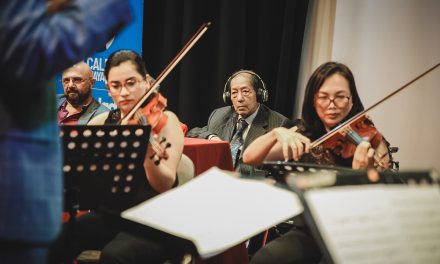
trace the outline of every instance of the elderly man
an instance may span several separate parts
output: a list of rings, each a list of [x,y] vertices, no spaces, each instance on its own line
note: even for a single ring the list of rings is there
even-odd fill
[[[232,103],[232,107],[228,106],[216,109],[211,114],[208,120],[208,124],[202,128],[194,128],[189,131],[187,135],[189,137],[205,138],[211,140],[224,140],[230,142],[231,146],[231,153],[235,169],[244,174],[248,174],[253,175],[255,172],[254,167],[242,164],[242,152],[253,140],[276,127],[283,126],[289,122],[287,118],[279,113],[270,109],[263,104],[268,98],[268,92],[262,79],[255,72],[247,70],[241,70],[232,74],[228,79],[225,85],[223,96],[224,102],[228,104]]]
[[[85,125],[94,117],[104,112],[108,112],[109,109],[94,99],[92,95],[92,88],[95,82],[93,78],[92,70],[90,68],[85,62],[80,62],[67,69],[62,73],[62,82],[64,94],[58,97],[58,123],[65,125]]]

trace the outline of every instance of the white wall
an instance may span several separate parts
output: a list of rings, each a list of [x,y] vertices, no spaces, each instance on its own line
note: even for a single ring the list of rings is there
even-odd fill
[[[337,0],[333,41],[332,60],[347,64],[353,71],[360,95],[365,107],[368,107],[431,67],[440,62],[440,1],[436,0]],[[440,172],[440,66],[436,70],[373,110],[370,114],[377,127],[393,145],[399,147],[399,151],[394,158],[400,162],[401,170],[435,168]]]

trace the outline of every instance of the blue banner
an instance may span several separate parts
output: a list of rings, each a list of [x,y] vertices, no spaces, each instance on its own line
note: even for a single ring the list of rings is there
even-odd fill
[[[104,69],[106,60],[110,54],[119,49],[130,49],[142,54],[142,41],[143,19],[143,0],[129,0],[132,10],[134,18],[133,22],[106,44],[106,50],[96,53],[84,60],[89,65],[93,72],[93,76],[95,80],[95,85],[92,89],[93,97],[99,102],[111,109],[115,109],[116,107],[108,93],[105,84]],[[57,78],[57,94],[63,94],[63,89],[61,81],[61,73]]]

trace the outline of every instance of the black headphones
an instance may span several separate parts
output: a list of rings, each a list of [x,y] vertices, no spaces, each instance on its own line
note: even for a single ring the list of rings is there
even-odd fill
[[[247,73],[253,76],[252,81],[253,86],[255,91],[256,91],[256,97],[258,102],[261,103],[267,102],[268,98],[268,92],[266,88],[265,84],[259,75],[258,76],[255,72],[248,70],[239,70],[231,75],[228,79],[226,83],[225,83],[223,95],[223,100],[225,104],[231,104],[231,98],[230,85],[231,79],[232,79],[236,76],[241,73]]]

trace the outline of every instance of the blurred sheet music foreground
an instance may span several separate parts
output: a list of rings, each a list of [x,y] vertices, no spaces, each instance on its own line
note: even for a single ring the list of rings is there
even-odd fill
[[[387,183],[373,184],[358,184],[362,177],[366,178],[366,174],[353,172],[352,175],[345,175],[338,178],[349,178],[342,181],[346,184],[351,177],[353,185],[332,185],[300,190],[296,188],[300,198],[304,199],[305,203],[304,213],[308,219],[309,226],[315,227],[315,237],[319,236],[324,250],[332,257],[326,263],[350,264],[391,263],[440,263],[440,195],[438,182],[421,179],[420,173],[407,174],[404,178],[408,179],[408,184]],[[330,182],[321,180],[331,175],[317,174],[308,176],[309,183]],[[289,178],[289,184],[300,183],[306,187],[304,179],[300,182],[297,178]],[[425,172],[427,180],[429,174],[437,174]]]
[[[296,194],[292,192],[275,187],[260,181],[234,178],[226,172],[214,167],[189,182],[183,186],[167,192],[127,210],[122,213],[122,217],[131,221],[146,225],[193,242],[200,256],[204,258],[217,254],[248,239],[254,235],[259,233],[302,212],[303,208]]]

